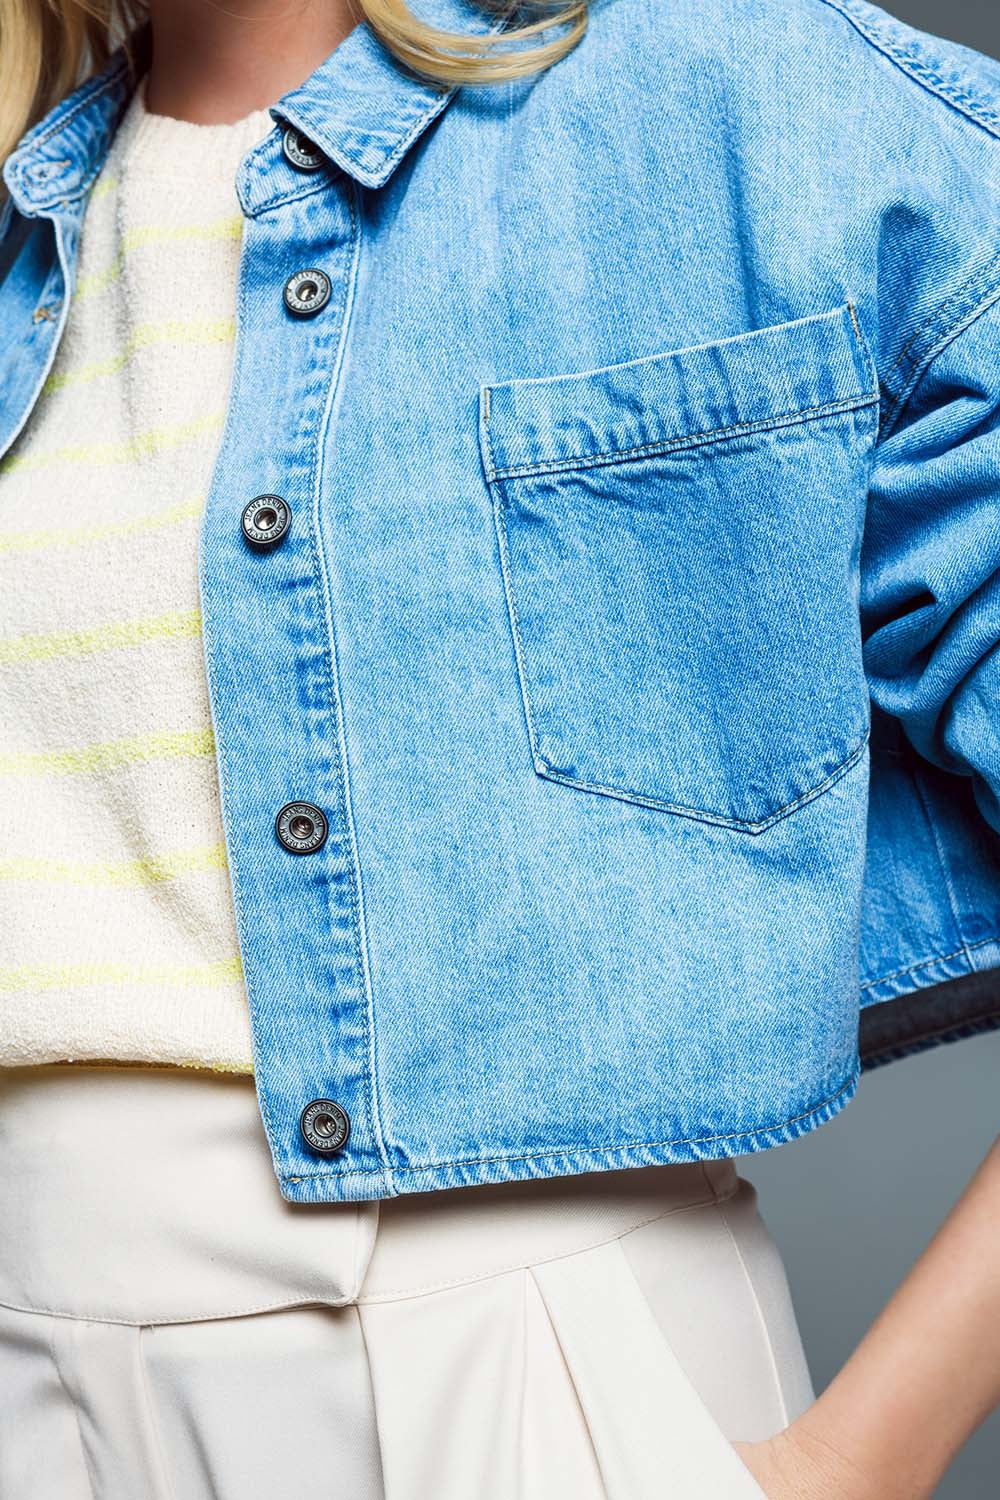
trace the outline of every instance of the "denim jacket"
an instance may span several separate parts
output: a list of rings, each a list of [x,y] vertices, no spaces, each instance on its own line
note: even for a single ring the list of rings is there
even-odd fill
[[[252,1024],[257,1095],[281,1194],[290,1201],[358,1200],[461,1185],[742,1154],[782,1143],[831,1119],[854,1095],[862,1069],[1000,1024],[1000,433],[1000,64],[853,0],[597,0],[585,39],[559,63],[525,80],[443,89],[409,74],[361,23],[308,79],[273,105],[274,130],[242,159],[236,184],[244,218],[233,391],[199,538],[204,644],[233,894]],[[80,217],[134,83],[121,53],[26,134],[3,168],[10,195],[0,221],[0,452],[15,442],[51,365],[72,295]],[[460,0],[422,0],[423,18],[470,32],[502,29],[510,18]]]

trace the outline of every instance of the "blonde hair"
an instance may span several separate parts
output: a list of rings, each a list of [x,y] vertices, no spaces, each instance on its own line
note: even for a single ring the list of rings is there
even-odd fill
[[[0,0],[0,163],[14,147],[24,132],[75,86],[104,65],[119,39],[125,40],[146,15],[145,0]],[[404,0],[351,0],[377,36],[400,61],[425,78],[444,85],[498,81],[524,76],[551,65],[574,47],[587,29],[588,0],[527,0],[538,18],[500,33],[468,35],[440,30],[421,22]],[[484,9],[500,14],[510,8],[510,0],[478,0]]]

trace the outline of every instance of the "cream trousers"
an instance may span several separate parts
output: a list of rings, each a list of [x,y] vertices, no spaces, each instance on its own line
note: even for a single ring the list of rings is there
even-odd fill
[[[415,1194],[359,1204],[289,1204],[278,1193],[251,1078],[172,1069],[53,1065],[0,1069],[0,1500],[761,1500],[762,1493],[730,1442],[765,1437],[787,1424],[814,1396],[781,1258],[758,1211],[755,1189],[728,1159]]]

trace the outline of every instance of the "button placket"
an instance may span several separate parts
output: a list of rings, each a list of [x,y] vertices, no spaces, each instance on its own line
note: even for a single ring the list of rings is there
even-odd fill
[[[389,1180],[371,1081],[371,1012],[361,891],[340,722],[343,711],[326,595],[328,562],[323,553],[315,495],[324,460],[319,438],[332,405],[354,269],[359,222],[351,184],[333,184],[318,198],[265,200],[270,175],[280,181],[281,145],[276,132],[270,169],[262,158],[249,163],[243,188],[250,207],[241,262],[241,310],[256,334],[245,339],[204,522],[203,619],[221,769],[228,792],[224,808],[241,947],[258,1046],[258,1090],[282,1194],[299,1202],[326,1195],[325,1178],[347,1171],[376,1185]],[[273,281],[275,265],[304,267],[289,277],[279,302]],[[270,391],[262,429],[260,403],[247,399],[254,388]],[[323,1106],[308,1117],[311,1141],[301,1126],[316,1094]],[[243,493],[234,525],[232,493]]]

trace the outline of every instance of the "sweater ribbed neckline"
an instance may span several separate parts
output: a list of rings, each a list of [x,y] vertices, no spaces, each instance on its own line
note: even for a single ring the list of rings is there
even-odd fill
[[[242,156],[276,127],[267,107],[254,110],[236,121],[216,124],[203,124],[149,111],[146,105],[146,74],[139,81],[116,133],[114,147],[120,169],[152,171],[171,175],[225,178],[230,181]]]

